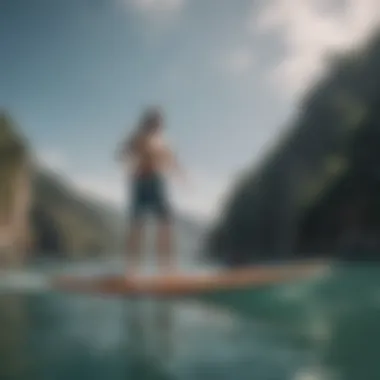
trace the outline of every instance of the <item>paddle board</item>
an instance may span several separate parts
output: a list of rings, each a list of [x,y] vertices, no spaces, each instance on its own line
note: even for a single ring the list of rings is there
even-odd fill
[[[182,274],[167,276],[158,276],[129,278],[114,275],[90,277],[70,276],[59,276],[51,279],[51,284],[52,288],[63,291],[85,293],[90,293],[102,295],[145,296],[161,296],[165,297],[174,296],[178,297],[193,296],[200,296],[212,292],[219,292],[224,290],[253,288],[262,286],[287,282],[312,276],[327,267],[323,264],[309,264],[307,265],[301,265],[257,266],[233,270],[225,270],[218,273],[206,274]]]

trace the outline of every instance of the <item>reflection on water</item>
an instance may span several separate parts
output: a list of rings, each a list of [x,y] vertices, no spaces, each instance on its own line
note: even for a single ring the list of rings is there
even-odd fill
[[[25,297],[14,295],[6,298],[2,296],[1,314],[10,313],[12,303],[18,303],[20,307],[12,311],[15,315],[6,319],[2,317],[2,334],[7,338],[0,341],[2,356],[0,378],[5,379],[67,379],[126,379],[208,379],[233,378],[236,371],[240,371],[244,380],[263,373],[291,374],[309,358],[286,341],[276,341],[274,336],[230,315],[205,308],[198,304],[134,300],[130,301],[123,300],[66,296],[38,295]]]
[[[7,373],[9,377],[18,378],[25,372],[27,357],[26,352],[27,322],[22,297],[2,296],[0,299],[0,367],[4,373]],[[3,378],[2,374],[0,371],[0,378]]]
[[[26,294],[0,294],[0,380],[47,379],[175,379],[248,379],[308,380],[331,379],[380,379],[378,360],[380,352],[380,269],[346,269],[338,270],[332,277],[323,281],[265,290],[214,295],[199,301],[164,300],[107,298],[46,293]]]

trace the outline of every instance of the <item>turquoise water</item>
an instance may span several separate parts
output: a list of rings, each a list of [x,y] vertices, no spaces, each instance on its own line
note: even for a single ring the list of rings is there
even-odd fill
[[[55,271],[97,273],[105,264],[83,263],[59,268],[53,265],[36,268],[34,272],[22,273],[7,290],[3,285],[0,297],[0,379],[28,380],[33,379],[116,379],[200,379],[314,380],[325,379],[380,379],[380,271],[375,268],[339,268],[320,277],[287,285],[258,290],[248,289],[244,292],[219,293],[197,300],[170,300],[110,298],[54,293],[40,285],[44,282],[35,280]],[[109,271],[118,266],[109,263]]]

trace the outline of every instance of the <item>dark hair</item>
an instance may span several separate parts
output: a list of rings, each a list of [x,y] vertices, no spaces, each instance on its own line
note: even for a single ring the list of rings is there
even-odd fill
[[[163,118],[162,113],[159,108],[153,107],[151,107],[146,110],[143,114],[139,124],[139,130],[143,133],[148,133],[154,130],[160,126]]]

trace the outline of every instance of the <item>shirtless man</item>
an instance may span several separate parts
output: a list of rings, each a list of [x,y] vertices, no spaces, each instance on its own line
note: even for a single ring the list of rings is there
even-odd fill
[[[123,145],[118,158],[124,163],[132,163],[132,169],[130,177],[131,189],[131,224],[127,239],[127,254],[128,258],[127,277],[135,276],[141,255],[144,228],[143,217],[147,211],[152,212],[158,222],[158,231],[156,245],[160,269],[165,273],[171,273],[175,268],[173,253],[172,230],[172,211],[167,192],[166,185],[165,172],[169,170],[179,173],[179,167],[173,153],[165,142],[163,135],[162,113],[155,109],[149,109],[144,113],[136,131],[132,135]]]

